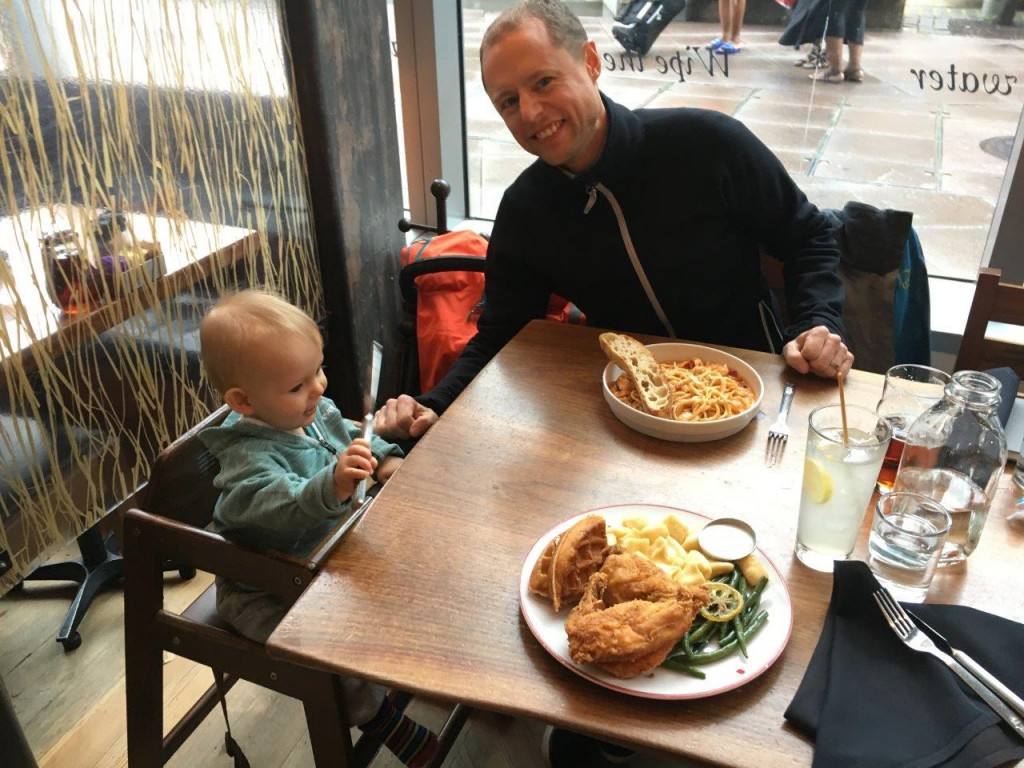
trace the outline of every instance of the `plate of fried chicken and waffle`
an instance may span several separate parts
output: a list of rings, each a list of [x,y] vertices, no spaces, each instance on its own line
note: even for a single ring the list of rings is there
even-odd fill
[[[759,549],[736,562],[717,561],[700,550],[697,534],[711,519],[703,515],[667,506],[634,504],[597,508],[563,521],[539,538],[524,561],[519,587],[522,615],[535,638],[554,658],[580,676],[608,689],[645,698],[673,700],[712,696],[743,685],[768,670],[785,648],[792,630],[793,612],[789,593],[779,568]],[[739,595],[729,611],[721,605],[722,596]],[[745,652],[725,653],[739,642]],[[701,635],[705,623],[712,632]],[[743,610],[744,595],[750,604]]]

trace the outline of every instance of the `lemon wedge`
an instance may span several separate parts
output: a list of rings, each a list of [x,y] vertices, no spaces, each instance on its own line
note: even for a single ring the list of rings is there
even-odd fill
[[[803,481],[803,492],[813,503],[824,504],[831,498],[833,491],[833,484],[830,476],[822,463],[812,458],[805,458]]]

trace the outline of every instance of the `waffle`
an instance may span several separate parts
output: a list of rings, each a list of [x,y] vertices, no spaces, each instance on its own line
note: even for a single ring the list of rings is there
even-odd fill
[[[550,567],[551,598],[556,612],[564,605],[576,602],[583,594],[590,576],[600,569],[608,553],[608,543],[604,518],[598,515],[588,515],[563,534],[555,548]]]
[[[609,551],[604,518],[598,515],[589,515],[551,540],[538,558],[530,575],[528,586],[530,592],[551,599],[556,611],[580,598],[591,575],[599,570]]]

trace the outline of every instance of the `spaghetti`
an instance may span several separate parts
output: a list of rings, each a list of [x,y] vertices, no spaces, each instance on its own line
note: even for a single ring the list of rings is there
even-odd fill
[[[707,421],[723,419],[745,412],[754,404],[755,396],[748,384],[732,369],[723,363],[713,363],[694,358],[679,362],[661,363],[660,367],[671,392],[671,419],[679,421]],[[635,409],[644,411],[641,400],[628,376],[624,373],[612,384],[612,390],[618,398]]]

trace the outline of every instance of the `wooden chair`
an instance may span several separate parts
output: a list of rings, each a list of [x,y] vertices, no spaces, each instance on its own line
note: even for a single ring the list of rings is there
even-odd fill
[[[343,714],[337,680],[332,674],[269,658],[264,645],[241,636],[220,619],[215,608],[215,586],[211,586],[180,615],[163,608],[164,565],[194,568],[248,584],[293,603],[314,577],[321,564],[340,536],[330,537],[305,561],[270,551],[256,551],[241,547],[207,530],[219,491],[212,485],[219,465],[196,436],[203,428],[220,423],[228,412],[222,408],[162,452],[155,462],[141,505],[147,510],[129,509],[124,518],[126,699],[128,760],[132,768],[156,768],[163,766],[240,678],[303,701],[315,763],[318,768],[368,765],[382,744],[364,735],[353,745]],[[164,737],[163,708],[163,650],[211,667],[216,681],[183,718]],[[470,711],[457,704],[440,733],[441,750],[431,766],[440,765]],[[246,765],[227,729],[227,752],[236,756],[236,766]],[[392,693],[396,706],[403,709],[412,696]]]
[[[973,300],[955,364],[955,370],[984,370],[1006,366],[1010,367],[1024,380],[1024,344],[989,335],[989,323],[994,322],[1014,326],[1024,340],[1024,286],[1000,283],[1001,270],[990,268],[980,268]]]

